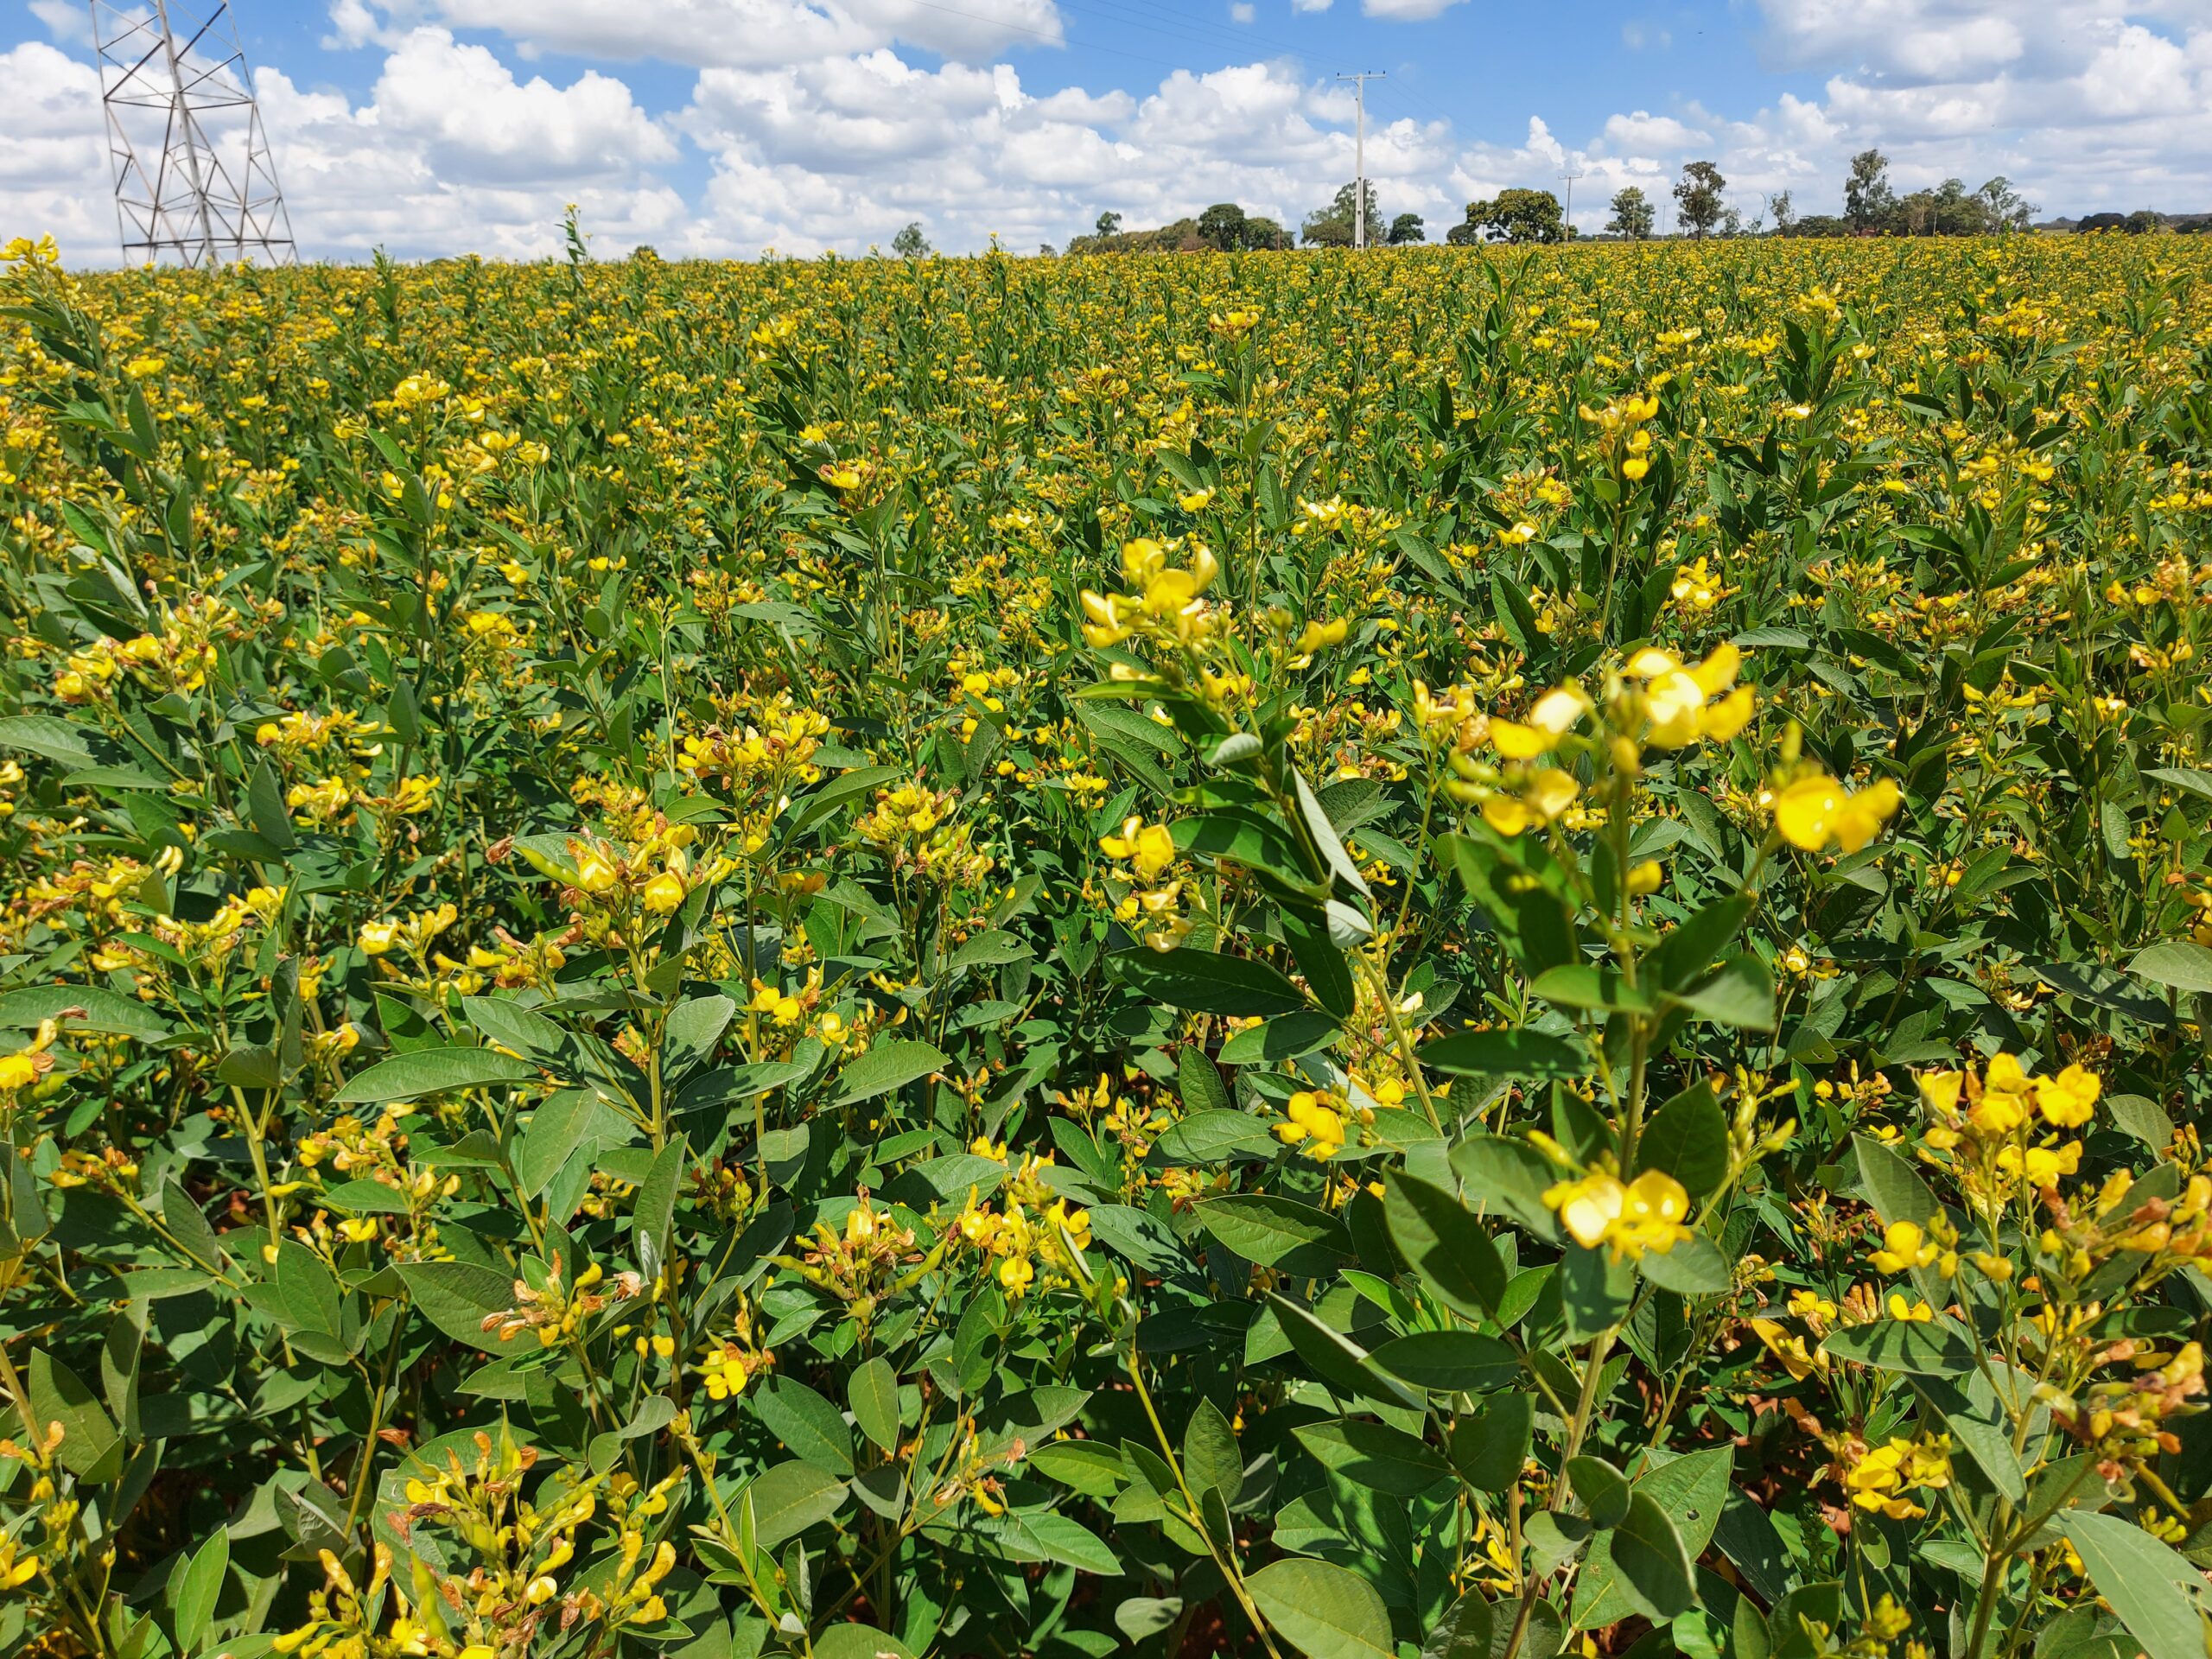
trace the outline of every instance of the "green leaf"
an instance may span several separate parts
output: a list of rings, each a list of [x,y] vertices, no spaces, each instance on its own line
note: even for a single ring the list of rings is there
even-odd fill
[[[1109,1500],[1131,1477],[1128,1463],[1116,1447],[1090,1440],[1051,1441],[1031,1451],[1027,1461],[1032,1469],[1084,1495],[1102,1501]]]
[[[1436,1039],[1421,1046],[1417,1057],[1424,1067],[1452,1076],[1578,1078],[1591,1068],[1588,1050],[1569,1039],[1523,1027],[1511,1030],[1465,1031]]]
[[[1463,1479],[1478,1491],[1501,1493],[1510,1490],[1519,1480],[1530,1446],[1535,1404],[1533,1391],[1500,1394],[1475,1413],[1461,1414],[1452,1434],[1451,1460]]]
[[[1155,1144],[1163,1156],[1173,1163],[1205,1165],[1224,1162],[1236,1152],[1268,1154],[1277,1144],[1263,1122],[1248,1114],[1231,1110],[1202,1110],[1170,1125]]]
[[[1220,1058],[1224,1065],[1269,1065],[1300,1058],[1329,1044],[1342,1029],[1337,1019],[1317,1010],[1304,1010],[1263,1021],[1261,1025],[1236,1033],[1222,1046]]]
[[[1678,1242],[1668,1251],[1647,1251],[1637,1262],[1643,1278],[1659,1287],[1684,1296],[1723,1294],[1734,1288],[1728,1261],[1707,1236],[1697,1235]]]
[[[296,1328],[334,1338],[340,1333],[342,1297],[337,1279],[317,1255],[295,1240],[284,1239],[278,1243],[275,1277],[278,1298],[289,1320]]]
[[[1264,1618],[1287,1641],[1311,1659],[1396,1659],[1389,1613],[1378,1592],[1364,1579],[1345,1568],[1308,1558],[1287,1558],[1270,1564],[1246,1579],[1246,1588]]]
[[[1182,1455],[1185,1471],[1195,1491],[1202,1494],[1210,1489],[1219,1495],[1225,1508],[1234,1504],[1241,1491],[1243,1479],[1243,1460],[1234,1430],[1228,1419],[1210,1399],[1200,1400],[1185,1431]]]
[[[2082,1560],[2090,1580],[2151,1659],[2202,1659],[2205,1645],[2200,1603],[2203,1587],[2202,1576],[2187,1560],[2129,1519],[2101,1512],[2075,1512],[2063,1522],[2066,1535]]]
[[[2170,988],[2195,993],[2212,993],[2212,950],[2187,941],[2168,941],[2149,946],[2137,954],[2128,965],[2128,971],[2137,977]]]
[[[1836,1332],[1825,1339],[1821,1349],[1831,1357],[1905,1374],[1934,1376],[1963,1376],[1975,1369],[1976,1347],[1972,1333],[1952,1319],[1940,1317],[1926,1321],[1886,1318]]]
[[[1618,968],[1608,965],[1573,963],[1553,968],[1536,976],[1529,988],[1532,992],[1565,1007],[1592,1011],[1650,1013],[1656,1006],[1645,992],[1629,984]]]
[[[1866,1195],[1885,1226],[1904,1221],[1924,1227],[1942,1212],[1935,1194],[1911,1164],[1896,1148],[1864,1135],[1853,1135],[1853,1145],[1862,1184]]]
[[[678,1191],[689,1158],[686,1138],[679,1134],[656,1154],[637,1193],[632,1211],[632,1233],[639,1266],[648,1282],[658,1279],[670,1246]]]
[[[771,1467],[754,1478],[745,1491],[753,1510],[755,1538],[759,1547],[770,1549],[836,1514],[848,1497],[847,1482],[824,1470],[803,1461],[791,1460]]]
[[[529,1112],[528,1121],[515,1138],[512,1153],[512,1169],[523,1196],[534,1199],[545,1192],[575,1153],[588,1146],[596,1149],[626,1144],[636,1134],[634,1123],[588,1089],[558,1089]]]
[[[1727,1178],[1729,1164],[1728,1124],[1710,1082],[1702,1080],[1665,1103],[1651,1116],[1637,1141],[1638,1169],[1658,1169],[1679,1180],[1694,1201],[1701,1201],[1718,1191]]]
[[[1979,1369],[1960,1380],[1925,1376],[1916,1377],[1915,1385],[1923,1400],[1941,1414],[1955,1443],[1971,1457],[1998,1490],[2017,1506],[2026,1494],[2025,1471],[2012,1446],[2011,1419],[1988,1376]],[[2015,1385],[2024,1398],[2032,1391],[2032,1379],[2022,1377]]]
[[[1629,1513],[1631,1487],[1626,1477],[1605,1459],[1586,1454],[1567,1459],[1564,1468],[1575,1493],[1591,1519],[1600,1529],[1620,1526]]]
[[[929,1043],[907,1039],[892,1039],[876,1043],[839,1074],[841,1087],[835,1103],[842,1107],[885,1094],[950,1066],[950,1057]]]
[[[467,1022],[492,1041],[524,1055],[550,1060],[560,1053],[565,1044],[567,1035],[559,1025],[536,1010],[525,1008],[507,997],[472,996],[462,998],[462,1013]]]
[[[1177,1062],[1177,1082],[1186,1111],[1192,1116],[1231,1111],[1234,1103],[1220,1071],[1201,1047],[1194,1045],[1184,1048]]]
[[[810,1648],[815,1659],[917,1659],[910,1649],[895,1637],[864,1623],[834,1623],[811,1639]]]
[[[496,1355],[510,1354],[518,1351],[482,1327],[486,1316],[508,1311],[514,1306],[513,1281],[491,1269],[474,1263],[457,1262],[399,1262],[395,1268],[417,1310],[438,1329],[475,1350]]]
[[[1729,1502],[1734,1448],[1723,1446],[1673,1459],[1645,1471],[1633,1484],[1672,1520],[1685,1554],[1694,1562],[1710,1543]],[[1572,1620],[1577,1629],[1601,1628],[1631,1616],[1641,1608],[1624,1585],[1612,1553],[1614,1534],[1595,1537],[1576,1587]]]
[[[1087,1573],[1108,1577],[1119,1576],[1124,1570],[1122,1562],[1104,1541],[1074,1519],[1053,1511],[1039,1510],[998,1517],[989,1530],[1004,1550],[1016,1560],[1060,1562]]]
[[[849,1401],[855,1423],[870,1441],[887,1454],[896,1450],[899,1441],[899,1421],[897,1375],[887,1361],[879,1357],[870,1358],[855,1369],[848,1382]]]
[[[58,1020],[65,1029],[79,1029],[155,1040],[168,1036],[172,1027],[156,1011],[134,999],[96,986],[60,984],[25,988],[0,996],[0,1029],[35,1029],[49,1019]]]
[[[1466,1330],[1421,1332],[1392,1339],[1373,1351],[1371,1358],[1376,1365],[1416,1387],[1439,1393],[1484,1393],[1511,1385],[1522,1377],[1521,1364],[1511,1349],[1497,1338]]]
[[[1425,1637],[1419,1659],[1489,1659],[1492,1650],[1494,1611],[1478,1590],[1470,1589],[1460,1595]]]
[[[1630,1599],[1655,1621],[1669,1619],[1695,1604],[1695,1586],[1689,1557],[1672,1520],[1649,1491],[1638,1488],[1630,1498],[1626,1515],[1608,1539],[1611,1557]]]
[[[1332,875],[1357,893],[1365,896],[1370,893],[1367,883],[1344,847],[1335,830],[1302,773],[1294,770],[1293,779],[1300,813],[1314,843]]]
[[[112,1420],[77,1374],[42,1349],[31,1351],[26,1385],[35,1414],[42,1433],[59,1422],[64,1435],[56,1454],[62,1465],[92,1485],[113,1481],[122,1471],[125,1446]]]
[[[1306,1010],[1310,1006],[1305,995],[1277,969],[1256,960],[1187,949],[1160,952],[1141,946],[1116,953],[1110,960],[1122,981],[1137,993],[1173,1007],[1241,1018],[1263,1018]]]
[[[1733,940],[1756,907],[1756,897],[1749,893],[1736,893],[1709,902],[1663,938],[1647,960],[1656,982],[1666,990],[1677,991],[1700,976]]]
[[[1543,1193],[1562,1178],[1552,1164],[1534,1147],[1518,1140],[1478,1133],[1468,1135],[1450,1154],[1451,1167],[1465,1185],[1468,1199],[1491,1213],[1512,1217],[1541,1239],[1553,1240],[1560,1236],[1555,1217],[1543,1202]]]
[[[0,748],[21,750],[67,766],[81,766],[94,760],[92,734],[60,716],[33,714],[0,718]]]
[[[1393,1240],[1427,1286],[1452,1309],[1476,1319],[1496,1313],[1505,1290],[1507,1272],[1488,1231],[1452,1192],[1397,1170],[1385,1178],[1384,1211]]]
[[[205,1543],[194,1553],[178,1580],[175,1595],[175,1621],[179,1652],[188,1655],[197,1652],[206,1642],[229,1565],[228,1529],[217,1525]]]
[[[1313,1313],[1277,1293],[1269,1293],[1268,1302],[1293,1351],[1331,1389],[1341,1395],[1370,1397],[1390,1405],[1419,1409],[1423,1398],[1374,1366],[1365,1350],[1317,1318]]]
[[[1359,1484],[1389,1496],[1409,1497],[1420,1495],[1452,1472],[1443,1456],[1414,1435],[1381,1423],[1356,1419],[1342,1419],[1301,1425],[1294,1431],[1299,1440],[1324,1466]]]
[[[689,998],[669,1014],[663,1040],[666,1072],[671,1078],[709,1059],[738,1010],[734,998],[718,995]]]
[[[855,1469],[850,1428],[830,1402],[810,1387],[791,1377],[772,1374],[747,1393],[761,1423],[790,1451],[806,1463],[839,1477],[850,1477]]]
[[[1200,1203],[1196,1211],[1204,1230],[1227,1248],[1258,1265],[1300,1277],[1329,1273],[1343,1260],[1355,1254],[1349,1233],[1340,1218],[1310,1205],[1269,1194],[1238,1194]]]
[[[1770,973],[1758,957],[1746,953],[1732,958],[1694,989],[1673,992],[1674,1000],[1700,1017],[1718,1023],[1750,1030],[1771,1031],[1777,1023],[1776,995]]]
[[[2145,768],[2141,775],[2212,800],[2212,772],[2193,768]]]
[[[338,1103],[363,1104],[406,1101],[466,1089],[537,1081],[540,1071],[527,1062],[483,1046],[418,1049],[391,1057],[350,1079],[334,1097]]]
[[[249,782],[247,804],[252,830],[282,854],[293,851],[298,847],[276,772],[267,754],[264,754],[256,765]]]

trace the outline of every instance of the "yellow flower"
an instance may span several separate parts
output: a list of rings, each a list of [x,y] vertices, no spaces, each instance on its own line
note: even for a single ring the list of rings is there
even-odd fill
[[[2055,1078],[2036,1080],[2037,1106],[2044,1119],[2056,1128],[2076,1128],[2089,1122],[2101,1091],[2101,1080],[2078,1065],[2069,1065]]]
[[[1100,847],[1109,857],[1131,862],[1138,876],[1147,882],[1156,880],[1175,861],[1176,850],[1171,832],[1164,824],[1146,824],[1141,817],[1132,816],[1125,820],[1120,834],[1101,837]]]
[[[1556,1184],[1543,1194],[1545,1205],[1557,1212],[1563,1226],[1580,1246],[1592,1249],[1604,1242],[1622,1212],[1627,1189],[1612,1175],[1599,1173],[1588,1175],[1578,1180]]]
[[[668,913],[682,905],[687,894],[683,880],[674,874],[664,871],[646,884],[640,897],[646,910],[657,913]]]
[[[1964,1077],[1962,1073],[1953,1070],[1920,1074],[1917,1081],[1923,1100],[1933,1111],[1946,1116],[1955,1114],[1963,1088]]]
[[[1531,760],[1545,753],[1553,746],[1553,736],[1535,728],[1502,720],[1492,720],[1489,728],[1491,741],[1507,760]]]
[[[1519,796],[1496,792],[1484,798],[1482,810],[1485,820],[1501,836],[1516,836],[1532,825],[1548,823],[1572,807],[1580,793],[1580,785],[1572,775],[1559,767],[1546,767],[1537,770],[1524,781]]]
[[[1612,1230],[1611,1240],[1617,1254],[1636,1259],[1649,1252],[1665,1254],[1691,1233],[1683,1222],[1690,1205],[1686,1189],[1671,1174],[1655,1169],[1643,1171],[1625,1189],[1622,1215]]]
[[[1967,1113],[1967,1119],[1976,1130],[1989,1137],[2010,1135],[2026,1121],[2028,1109],[2021,1095],[1986,1087],[1980,1098]]]
[[[359,948],[366,955],[375,957],[385,955],[393,948],[401,925],[396,918],[363,924],[358,937]]]
[[[1871,1254],[1870,1262],[1881,1273],[1895,1274],[1930,1262],[1937,1255],[1937,1246],[1926,1241],[1921,1226],[1907,1220],[1891,1223],[1885,1231],[1884,1248]]]
[[[1586,1249],[1609,1244],[1616,1259],[1637,1259],[1649,1252],[1664,1254],[1691,1233],[1682,1223],[1688,1211],[1688,1193],[1675,1178],[1661,1171],[1648,1169],[1625,1185],[1610,1173],[1594,1171],[1575,1180],[1556,1184],[1543,1194],[1547,1206],[1555,1211],[1570,1236]]]
[[[1832,778],[1817,775],[1799,779],[1784,789],[1775,806],[1777,825],[1785,840],[1802,850],[1819,853],[1832,841],[1846,853],[1856,853],[1872,842],[1884,823],[1897,812],[1901,800],[1895,783],[1886,778],[1878,779],[1864,791],[1853,792]]]
[[[1300,1147],[1305,1158],[1323,1162],[1342,1149],[1346,1136],[1344,1115],[1315,1092],[1301,1090],[1293,1094],[1285,1105],[1286,1121],[1274,1126],[1274,1133],[1285,1145]]]
[[[1774,1319],[1756,1317],[1748,1322],[1753,1332],[1795,1380],[1802,1380],[1816,1372],[1826,1376],[1832,1363],[1824,1351],[1808,1351],[1804,1338],[1788,1332]]]
[[[708,1351],[698,1369],[709,1396],[715,1401],[728,1400],[743,1393],[748,1380],[748,1371],[744,1355],[734,1344],[725,1341]]]

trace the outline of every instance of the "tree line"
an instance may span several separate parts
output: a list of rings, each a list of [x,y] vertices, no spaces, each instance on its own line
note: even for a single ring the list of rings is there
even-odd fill
[[[2037,210],[2001,175],[1969,191],[1959,178],[1900,194],[1889,181],[1887,156],[1871,148],[1852,157],[1840,214],[1798,213],[1788,191],[1770,194],[1749,219],[1726,200],[1727,180],[1710,159],[1688,162],[1671,188],[1676,233],[1694,239],[1770,234],[1789,237],[1991,235],[2028,231]],[[1427,224],[1421,214],[1404,211],[1386,220],[1372,181],[1342,185],[1328,204],[1306,213],[1294,233],[1277,220],[1225,201],[1156,228],[1128,230],[1119,212],[1100,213],[1092,232],[1071,239],[1068,254],[1216,251],[1225,252],[1355,245],[1356,213],[1362,219],[1368,246],[1415,245],[1427,240]],[[1444,233],[1450,245],[1556,243],[1576,238],[1558,197],[1548,188],[1512,188],[1465,205],[1464,219]],[[2173,216],[2146,209],[2128,214],[2102,213],[2045,227],[2083,230],[2212,232],[2212,214]],[[1659,203],[1640,186],[1630,185],[1612,195],[1605,237],[1647,240],[1657,233]],[[918,224],[908,226],[893,243],[894,251],[911,256],[928,251]]]

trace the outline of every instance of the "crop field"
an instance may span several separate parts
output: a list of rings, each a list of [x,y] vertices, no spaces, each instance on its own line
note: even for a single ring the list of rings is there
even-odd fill
[[[1249,1654],[1276,1659],[2203,1659],[2212,1523],[2206,1034],[2212,987],[2212,687],[2199,646],[2212,587],[2212,252],[2190,238],[2026,238],[1491,251],[665,265],[655,258],[76,276],[19,241],[0,280],[0,1652],[69,1659],[841,1659]]]

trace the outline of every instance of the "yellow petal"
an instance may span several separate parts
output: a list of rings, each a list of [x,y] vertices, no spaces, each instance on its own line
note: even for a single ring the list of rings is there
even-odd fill
[[[1490,728],[1491,740],[1502,755],[1510,760],[1530,760],[1544,753],[1552,747],[1552,735],[1529,727],[1502,720],[1492,720]]]

